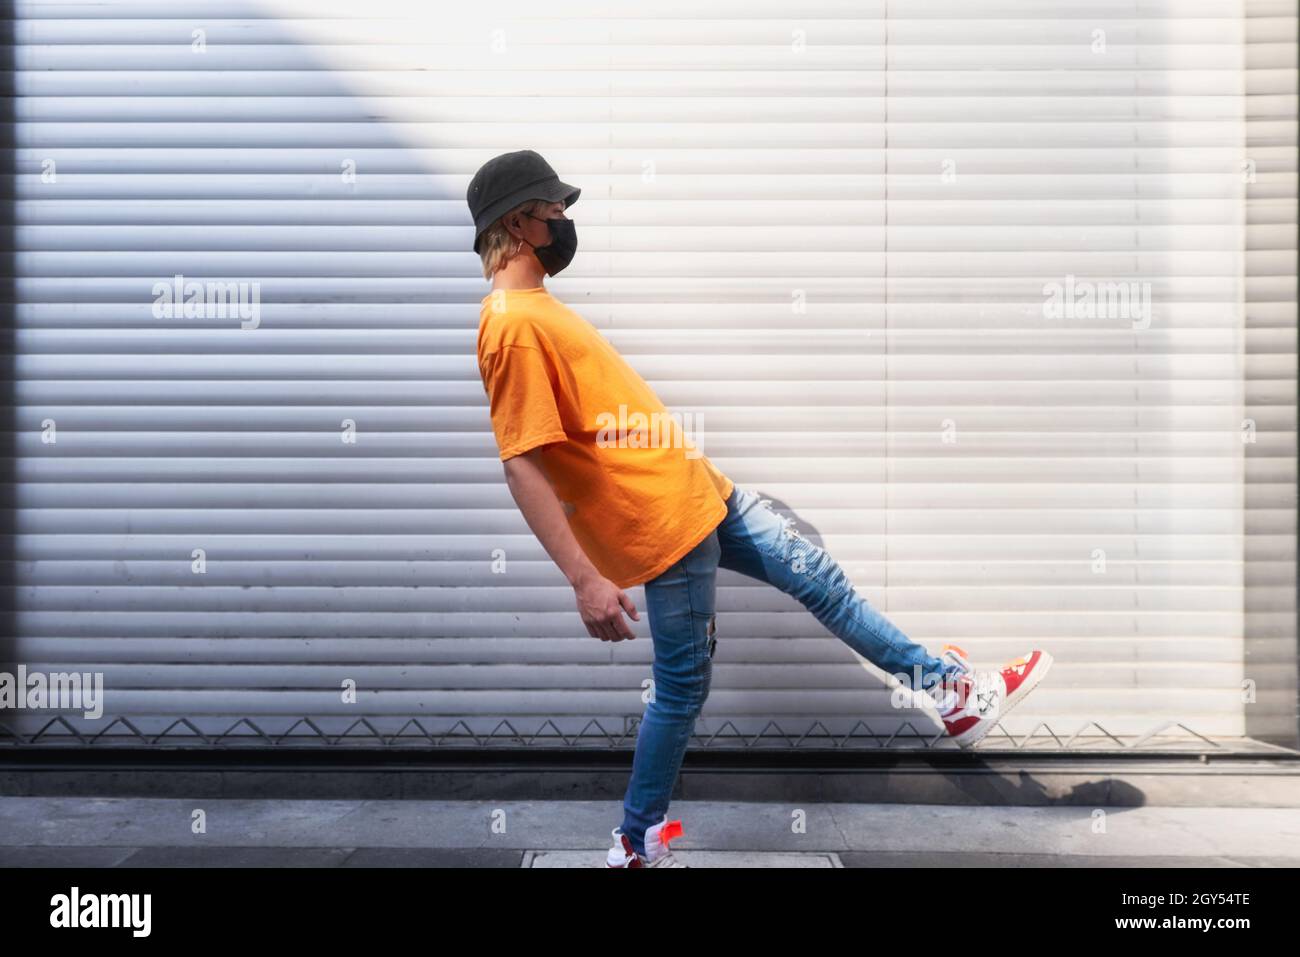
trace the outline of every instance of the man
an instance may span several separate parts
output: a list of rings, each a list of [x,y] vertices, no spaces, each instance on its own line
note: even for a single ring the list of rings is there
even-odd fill
[[[681,866],[667,844],[682,828],[666,818],[669,800],[697,716],[708,694],[715,646],[715,573],[720,566],[772,584],[801,601],[830,631],[867,659],[913,688],[929,689],[947,731],[961,747],[971,747],[1048,672],[1052,657],[1036,649],[997,672],[974,672],[961,649],[946,644],[934,658],[859,596],[841,568],[825,551],[802,537],[757,494],[735,485],[692,445],[650,387],[592,325],[550,295],[542,281],[567,267],[577,249],[575,225],[563,213],[580,196],[533,150],[497,155],[476,172],[467,193],[478,252],[493,289],[482,301],[476,353],[507,484],[531,530],[574,588],[578,612],[589,634],[605,642],[635,638],[623,614],[638,622],[640,615],[624,589],[643,583],[654,649],[653,696],[640,726],[622,822],[606,861],[608,867]],[[610,421],[660,424],[610,435]]]

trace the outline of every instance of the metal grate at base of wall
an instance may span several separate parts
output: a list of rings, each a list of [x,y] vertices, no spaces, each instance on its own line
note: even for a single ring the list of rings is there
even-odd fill
[[[431,731],[418,719],[409,719],[394,733],[384,733],[368,718],[357,718],[340,733],[327,733],[320,718],[299,717],[283,733],[270,732],[251,717],[241,717],[221,733],[204,732],[189,718],[174,719],[159,733],[147,733],[126,717],[117,717],[105,728],[92,734],[80,731],[62,717],[55,717],[34,733],[24,735],[0,721],[0,744],[16,748],[42,746],[211,749],[247,746],[264,747],[376,748],[431,747],[442,749],[630,749],[635,746],[640,716],[626,715],[620,728],[610,729],[594,718],[576,733],[565,733],[549,718],[530,730],[517,720],[502,719],[488,732],[476,731],[460,720],[444,731]],[[1212,738],[1179,721],[1166,721],[1140,734],[1114,734],[1095,720],[1068,732],[1041,722],[1026,734],[1013,734],[998,724],[973,750],[1047,751],[1088,753],[1123,752],[1296,753],[1248,738]],[[945,751],[961,750],[944,732],[930,733],[907,722],[886,734],[860,721],[844,734],[833,733],[819,719],[797,729],[771,720],[757,734],[744,734],[729,720],[715,731],[694,733],[691,746],[713,750],[748,751],[759,749]]]

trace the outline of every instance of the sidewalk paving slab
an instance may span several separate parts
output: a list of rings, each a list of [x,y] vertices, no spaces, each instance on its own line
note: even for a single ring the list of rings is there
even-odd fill
[[[688,867],[799,868],[830,868],[843,867],[838,855],[832,852],[747,852],[743,851],[675,850],[673,856]],[[542,850],[526,852],[521,863],[523,867],[563,868],[603,866],[604,856],[588,850]]]
[[[299,800],[29,797],[0,799],[0,864],[7,866],[321,866],[520,866],[531,852],[527,866],[567,866],[568,855],[601,861],[623,812],[618,801],[541,801]],[[678,801],[668,815],[683,822],[683,835],[674,842],[675,853],[786,854],[792,866],[808,866],[808,858],[838,855],[831,866],[1097,866],[1300,866],[1300,813],[1295,808],[1087,807],[1005,807]],[[205,832],[191,831],[198,810],[204,811]]]

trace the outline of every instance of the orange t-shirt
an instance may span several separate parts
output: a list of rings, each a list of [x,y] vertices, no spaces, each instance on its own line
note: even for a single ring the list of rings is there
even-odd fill
[[[592,325],[542,288],[496,290],[483,298],[477,344],[478,366],[489,401],[491,420],[502,461],[541,445],[546,472],[566,512],[575,538],[601,574],[622,588],[654,579],[702,541],[724,517],[733,485],[699,450],[649,386]]]

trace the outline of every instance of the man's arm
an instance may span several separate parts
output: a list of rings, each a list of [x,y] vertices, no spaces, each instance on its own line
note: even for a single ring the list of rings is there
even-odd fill
[[[626,593],[600,574],[575,539],[562,506],[545,473],[538,447],[505,460],[504,469],[508,486],[529,527],[574,588],[579,612],[589,634],[602,640],[617,641],[636,638],[623,617],[624,609],[633,620],[640,620],[635,606]]]

